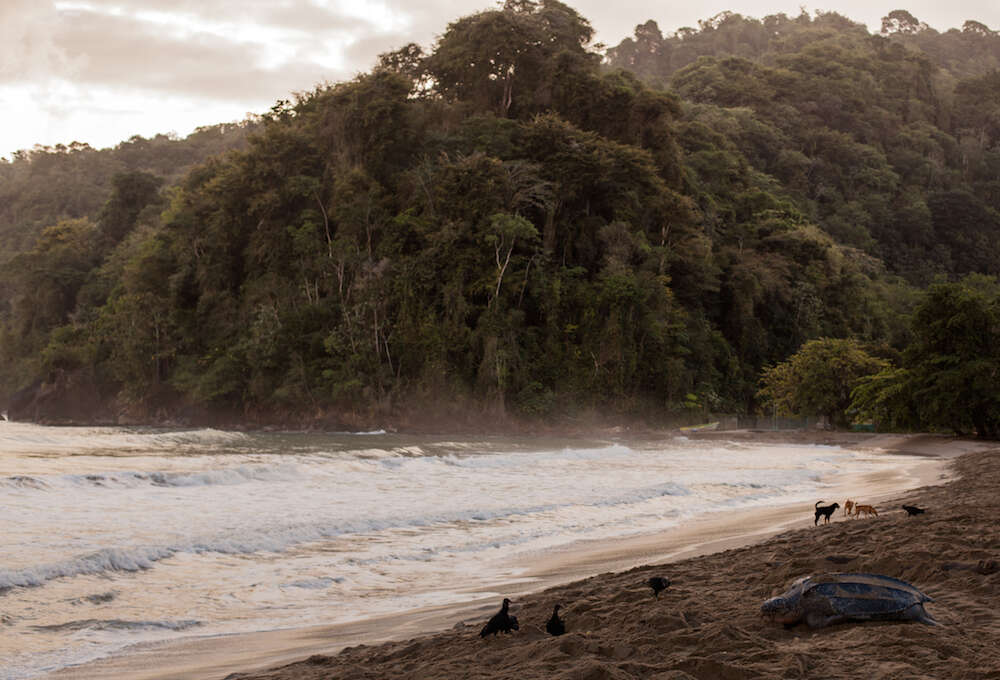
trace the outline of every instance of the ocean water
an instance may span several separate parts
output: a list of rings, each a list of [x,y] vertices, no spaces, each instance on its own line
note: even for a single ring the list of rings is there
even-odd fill
[[[802,500],[811,504],[835,476],[899,465],[899,459],[831,447],[691,441],[684,438],[599,440],[522,438],[454,438],[371,433],[243,433],[208,430],[167,431],[126,428],[50,428],[0,420],[0,679],[19,680],[120,652],[134,643],[335,623],[428,605],[464,601],[482,583],[522,579],[524,562],[577,541],[657,532],[713,511]]]

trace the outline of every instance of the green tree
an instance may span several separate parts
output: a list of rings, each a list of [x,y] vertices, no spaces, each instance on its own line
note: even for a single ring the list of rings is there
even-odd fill
[[[782,414],[824,415],[834,427],[844,427],[850,424],[851,393],[861,379],[876,374],[887,367],[887,363],[865,351],[857,341],[848,339],[823,338],[807,342],[788,360],[765,369],[761,378],[762,387],[760,397]]]
[[[155,210],[158,203],[158,195],[163,179],[147,172],[116,173],[112,178],[110,196],[98,215],[98,225],[104,248],[109,249],[126,237],[136,226],[140,215],[148,206]]]
[[[599,57],[585,50],[594,32],[588,22],[568,6],[556,0],[507,0],[501,9],[485,11],[462,18],[450,24],[431,55],[425,61],[425,66],[435,83],[435,90],[445,97],[467,102],[479,112],[491,111],[497,115],[523,118],[542,111],[550,104],[553,68],[558,62],[557,57],[566,56],[595,66]]]
[[[882,18],[881,27],[881,33],[886,34],[898,33],[909,34],[916,33],[928,27],[921,22],[909,12],[901,9],[891,11],[887,16]]]
[[[979,437],[994,439],[1000,437],[1000,393],[995,389],[1000,372],[1000,289],[993,278],[971,277],[957,283],[938,283],[929,287],[913,318],[913,341],[903,353],[901,369],[880,374],[860,385],[855,395],[855,404],[861,410],[880,418],[887,426],[931,430],[950,430],[959,434],[976,433]]]

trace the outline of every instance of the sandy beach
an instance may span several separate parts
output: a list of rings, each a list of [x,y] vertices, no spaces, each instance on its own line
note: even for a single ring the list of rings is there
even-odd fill
[[[843,677],[910,678],[923,677],[1000,678],[1000,594],[989,561],[1000,559],[1000,545],[995,522],[1000,506],[995,494],[1000,482],[1000,446],[945,437],[785,433],[777,441],[799,440],[920,456],[888,472],[839,481],[829,489],[829,502],[853,498],[876,505],[879,518],[846,519],[839,510],[830,526],[813,527],[812,507],[784,506],[743,513],[712,515],[665,534],[579,545],[538,557],[516,582],[488,584],[463,604],[418,610],[347,624],[192,640],[135,649],[130,654],[57,672],[50,678],[157,680],[191,678],[295,680],[317,678],[696,678]],[[889,623],[843,624],[815,632],[802,625],[790,630],[760,620],[759,604],[800,576],[832,571],[876,572],[907,580],[935,599],[926,608],[943,626]],[[511,635],[481,641],[477,632],[505,595],[511,598],[522,629]],[[558,601],[569,632],[558,639],[544,633],[544,622]],[[667,575],[674,584],[656,600],[644,582],[652,575]],[[768,440],[768,433],[704,433],[697,436]],[[898,507],[905,502],[929,508],[925,515],[910,518]]]

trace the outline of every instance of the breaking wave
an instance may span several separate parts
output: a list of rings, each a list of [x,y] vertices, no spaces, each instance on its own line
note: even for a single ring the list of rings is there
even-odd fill
[[[181,553],[250,554],[260,552],[281,552],[295,545],[338,537],[347,534],[361,534],[401,528],[415,528],[469,521],[484,522],[547,512],[575,505],[571,503],[550,503],[516,507],[468,509],[453,511],[443,510],[432,514],[409,518],[397,517],[359,519],[330,526],[316,525],[298,525],[281,527],[268,531],[229,533],[183,543],[122,548],[106,548],[61,561],[17,569],[0,569],[0,593],[15,587],[36,587],[59,578],[115,572],[134,572],[153,568],[155,563]],[[595,499],[591,507],[611,506],[640,502],[659,497],[687,495],[691,492],[680,484],[666,483],[607,498]]]
[[[84,619],[58,624],[30,626],[32,629],[42,632],[75,632],[88,630],[101,631],[111,630],[118,631],[132,631],[165,630],[180,631],[201,625],[201,622],[194,620],[170,621],[134,621],[115,619],[104,620],[100,619]]]

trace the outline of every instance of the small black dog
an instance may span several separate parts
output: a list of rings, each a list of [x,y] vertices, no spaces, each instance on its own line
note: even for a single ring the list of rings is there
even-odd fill
[[[831,515],[840,507],[838,503],[833,503],[832,505],[819,507],[822,500],[815,503],[815,515],[814,526],[817,525],[820,518],[822,515],[824,518],[824,524],[829,523]]]
[[[903,505],[902,508],[907,512],[908,516],[913,516],[925,513],[926,510],[915,506]]]

